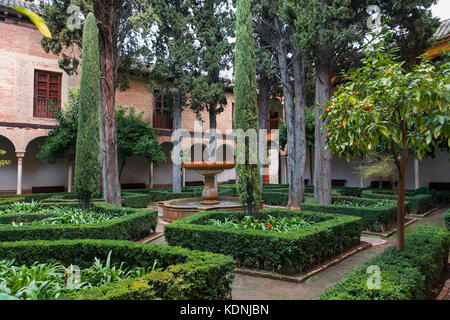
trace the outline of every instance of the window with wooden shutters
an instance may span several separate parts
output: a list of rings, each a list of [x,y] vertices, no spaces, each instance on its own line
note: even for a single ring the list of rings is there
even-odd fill
[[[164,96],[155,90],[154,95],[154,101],[153,124],[153,128],[169,129],[173,129],[172,116],[172,106],[171,104],[172,100],[170,96]]]
[[[45,71],[36,70],[35,73],[34,105],[34,111],[33,113],[34,117],[55,118],[55,115],[52,111],[52,106],[54,110],[59,110],[61,106],[61,96],[62,74]]]

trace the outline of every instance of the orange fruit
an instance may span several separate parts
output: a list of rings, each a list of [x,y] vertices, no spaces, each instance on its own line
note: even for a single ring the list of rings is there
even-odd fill
[[[331,133],[328,133],[327,136],[330,137],[331,137]]]
[[[342,127],[341,125],[337,125],[339,126],[336,128],[340,130]]]

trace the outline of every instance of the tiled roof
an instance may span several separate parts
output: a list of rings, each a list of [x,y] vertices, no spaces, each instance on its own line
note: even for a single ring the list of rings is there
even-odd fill
[[[446,38],[450,36],[450,19],[449,19],[442,21],[442,22],[440,26],[437,30],[434,36],[434,37],[436,40],[440,40]]]
[[[22,7],[30,10],[36,13],[41,14],[42,12],[39,6],[31,2],[29,2],[22,0],[0,0],[0,7],[7,7],[11,8],[16,7]]]

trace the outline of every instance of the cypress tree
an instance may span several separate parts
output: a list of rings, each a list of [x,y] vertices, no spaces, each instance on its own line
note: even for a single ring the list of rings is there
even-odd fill
[[[91,201],[92,193],[96,191],[99,185],[100,165],[99,142],[99,114],[100,92],[100,78],[99,55],[98,32],[95,16],[91,13],[87,17],[84,25],[83,36],[82,70],[80,90],[80,103],[76,149],[76,158],[74,188],[81,202],[82,207],[85,211],[89,206]]]
[[[260,170],[257,157],[257,150],[251,150],[250,147],[252,138],[256,139],[258,129],[258,114],[257,103],[256,80],[255,45],[254,42],[250,0],[237,0],[236,27],[236,43],[234,73],[235,84],[234,89],[235,105],[234,122],[236,131],[237,149],[237,162],[236,167],[237,183],[237,187],[242,205],[247,205],[249,215],[259,206],[260,196]],[[256,135],[252,137],[247,135],[245,138],[245,147],[240,148],[239,143],[241,134],[255,129]],[[239,161],[240,158],[245,161]]]

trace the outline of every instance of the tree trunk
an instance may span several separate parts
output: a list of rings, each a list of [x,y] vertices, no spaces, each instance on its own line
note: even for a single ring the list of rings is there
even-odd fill
[[[315,163],[314,186],[315,199],[321,204],[331,204],[331,153],[326,147],[326,133],[321,127],[326,124],[326,121],[322,121],[320,117],[325,111],[325,103],[329,100],[331,88],[331,71],[329,63],[329,52],[327,48],[323,46],[319,46],[317,51],[320,61],[316,69],[316,112],[315,119],[316,123],[315,128]]]
[[[294,142],[295,144],[294,151],[295,161],[293,182],[296,187],[294,190],[292,203],[294,207],[299,208],[303,200],[305,187],[304,182],[304,178],[306,158],[306,146],[305,111],[306,107],[305,94],[305,81],[306,83],[305,68],[303,58],[297,51],[294,60],[294,84],[295,106],[294,118],[295,132],[295,138]]]
[[[115,94],[119,54],[117,43],[118,23],[115,11],[115,1],[112,0],[94,1],[94,12],[98,23],[99,29],[100,64],[101,74],[101,96],[102,98],[100,114],[100,129],[102,176],[103,193],[106,201],[111,204],[121,206],[121,191],[119,177],[116,119],[115,110]]]
[[[258,98],[259,102],[258,117],[258,124],[259,130],[267,129],[267,119],[269,96],[269,91],[267,74],[263,71],[260,75],[258,82],[259,91]],[[261,170],[260,187],[262,191],[264,171],[264,159],[266,158],[261,155],[258,157],[259,161]],[[258,152],[266,152],[266,150],[260,150],[258,144]],[[266,139],[266,137],[260,137],[258,134],[258,138],[262,138]],[[259,140],[258,143],[262,143]]]
[[[288,208],[293,207],[294,192],[295,186],[293,182],[294,172],[294,162],[295,158],[294,153],[294,136],[295,138],[294,129],[293,113],[294,111],[294,101],[292,85],[288,69],[287,54],[282,39],[280,38],[277,44],[277,51],[279,63],[280,73],[282,81],[284,101],[284,105],[286,114],[287,134],[287,143],[286,147],[287,161],[287,179],[289,186],[289,195]]]
[[[176,163],[172,162],[172,191],[175,193],[180,193],[182,190],[182,167],[181,163]],[[178,91],[175,95],[174,98],[173,123],[173,129],[176,130],[181,129],[181,92]],[[173,142],[173,153],[180,155],[181,153],[181,135],[175,135]]]
[[[404,228],[405,220],[405,200],[406,170],[408,153],[407,148],[402,151],[402,157],[400,160],[400,166],[398,167],[399,173],[399,181],[398,200],[397,207],[398,211],[397,218],[397,251],[400,252],[404,251],[404,232],[405,226]]]
[[[313,149],[312,147],[308,147],[309,151],[309,170],[310,174],[309,185],[312,186],[313,186],[313,178],[314,180],[313,173]]]

